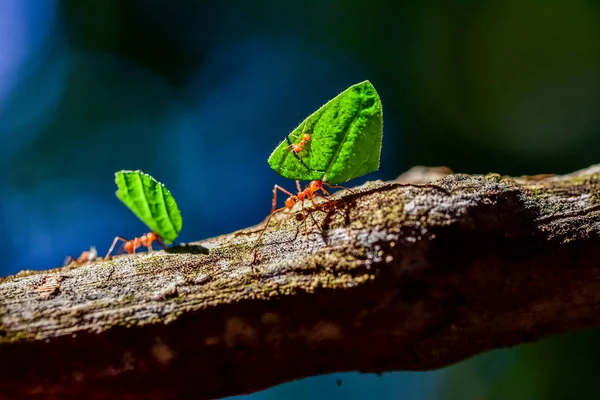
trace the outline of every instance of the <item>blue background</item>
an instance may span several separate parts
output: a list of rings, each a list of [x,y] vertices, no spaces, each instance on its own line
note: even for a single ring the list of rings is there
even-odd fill
[[[368,78],[376,86],[384,105],[384,144],[380,171],[350,183],[359,184],[368,179],[392,179],[413,165],[446,165],[458,172],[515,174],[564,173],[599,162],[600,128],[600,4],[594,1],[460,1],[324,0],[320,1],[224,0],[219,2],[138,0],[0,0],[0,266],[3,276],[25,269],[45,269],[61,265],[66,254],[76,254],[94,244],[102,256],[116,235],[135,237],[143,233],[146,227],[116,199],[113,172],[122,169],[142,169],[166,184],[178,200],[185,222],[179,241],[196,241],[259,223],[269,212],[273,184],[295,187],[270,169],[266,160],[271,151],[303,118],[350,85]],[[486,354],[436,372],[369,374],[350,373],[316,377],[283,385],[246,397],[250,399],[289,398],[475,399],[596,397],[600,391],[594,383],[600,351],[597,332],[584,332]]]

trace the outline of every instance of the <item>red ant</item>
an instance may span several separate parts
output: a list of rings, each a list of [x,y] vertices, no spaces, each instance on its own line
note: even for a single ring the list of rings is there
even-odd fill
[[[274,185],[273,194],[272,207],[271,212],[266,222],[264,227],[256,241],[258,243],[266,230],[273,215],[286,209],[291,210],[299,201],[302,207],[302,211],[304,214],[304,199],[312,200],[317,196],[322,197],[329,201],[330,194],[323,186],[325,185],[331,188],[346,188],[342,186],[330,185],[320,180],[315,181],[311,181],[304,190],[301,189],[300,182],[296,181],[298,191],[295,195],[278,185]],[[285,206],[278,209],[276,209],[277,199],[277,192],[278,190],[290,196],[285,201]],[[319,225],[314,218],[311,213],[307,214],[312,218],[314,223],[318,226]],[[253,264],[256,260],[257,253],[255,249]],[[294,239],[297,237],[299,230],[297,230]],[[306,215],[304,219],[305,227],[306,225]],[[318,193],[320,190],[324,194]]]
[[[311,135],[307,133],[304,133],[308,122],[308,120],[305,124],[301,134],[301,141],[296,144],[291,144],[286,147],[291,148],[291,152],[296,153],[294,154],[302,153],[302,156],[304,156],[304,147],[311,139]],[[299,188],[299,192],[301,191]]]
[[[73,261],[77,264],[82,264],[86,262],[90,262],[99,259],[96,248],[93,246],[91,246],[89,251],[83,251],[80,256],[76,260],[72,255],[68,255],[63,262],[63,266],[70,265]]]
[[[146,247],[150,250],[153,250],[152,245],[155,240],[161,248],[166,248],[162,240],[159,235],[153,232],[151,232],[140,236],[142,237],[137,237],[132,240],[128,240],[120,236],[116,236],[105,258],[105,259],[109,257],[118,241],[122,241],[123,243],[117,252],[118,255],[124,250],[129,253],[135,253],[136,249],[142,247]]]

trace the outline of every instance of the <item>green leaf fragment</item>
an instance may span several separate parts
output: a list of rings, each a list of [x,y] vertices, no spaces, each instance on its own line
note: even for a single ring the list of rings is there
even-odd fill
[[[383,122],[381,101],[373,85],[367,80],[350,87],[328,102],[303,121],[287,138],[273,152],[268,160],[269,165],[283,177],[296,180],[322,180],[332,184],[339,184],[374,171],[378,170],[381,150]],[[304,151],[297,154],[291,151],[290,143],[299,143],[302,139],[303,132],[310,134],[311,138],[304,147]]]
[[[151,231],[159,235],[166,244],[170,244],[177,238],[182,226],[182,218],[178,207],[174,198],[166,187],[151,176],[141,171],[128,171],[124,170],[115,173],[115,181],[118,187],[116,195],[134,214],[146,224]]]

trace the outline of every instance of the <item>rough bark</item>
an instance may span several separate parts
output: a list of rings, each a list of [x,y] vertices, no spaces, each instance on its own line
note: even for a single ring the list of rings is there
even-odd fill
[[[568,175],[510,178],[497,175],[473,176],[426,169],[414,170],[391,183],[374,182],[345,194],[310,214],[322,225],[323,231],[295,238],[298,211],[277,214],[258,248],[258,265],[252,266],[253,248],[260,226],[166,251],[132,255],[45,271],[26,271],[0,280],[0,398],[211,398],[247,393],[302,377],[338,371],[375,372],[439,368],[487,350],[535,340],[548,335],[600,325],[600,241],[598,235],[600,219],[600,165]],[[432,175],[441,179],[427,184]]]

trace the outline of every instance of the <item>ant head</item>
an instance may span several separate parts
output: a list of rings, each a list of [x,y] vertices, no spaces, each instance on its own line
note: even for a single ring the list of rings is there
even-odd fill
[[[150,232],[141,237],[141,242],[140,244],[147,247],[153,245],[151,244],[155,241],[161,241],[161,239],[159,235],[154,232]]]
[[[305,141],[309,141],[311,137],[310,134],[304,134],[303,136],[303,140]]]
[[[149,241],[154,241],[159,239],[160,237],[154,232],[150,232],[146,234],[146,239]]]
[[[320,189],[323,187],[323,183],[322,180],[317,180],[315,181],[311,181],[309,185],[312,191],[315,191]]]

